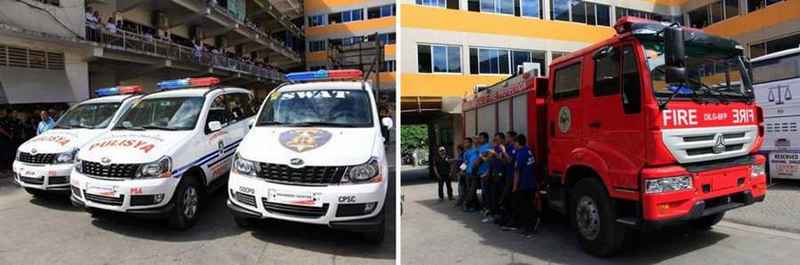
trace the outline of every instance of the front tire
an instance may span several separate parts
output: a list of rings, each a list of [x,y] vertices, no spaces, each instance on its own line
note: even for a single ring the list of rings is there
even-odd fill
[[[689,222],[692,227],[699,230],[710,230],[711,228],[722,220],[725,214],[724,212],[720,213],[702,217],[698,219],[692,220]]]
[[[175,192],[173,201],[174,205],[173,211],[169,214],[168,222],[170,227],[175,229],[184,230],[193,226],[196,222],[200,204],[200,192],[199,185],[191,178],[183,178],[179,184]]]
[[[603,257],[610,256],[619,251],[625,238],[626,228],[616,222],[616,214],[614,210],[613,204],[601,182],[596,179],[589,178],[581,180],[575,185],[572,200],[571,217],[578,239],[580,246],[587,252],[593,255]]]

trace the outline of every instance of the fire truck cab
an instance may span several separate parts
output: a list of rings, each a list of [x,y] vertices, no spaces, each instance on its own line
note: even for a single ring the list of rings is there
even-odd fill
[[[488,88],[474,99],[465,101],[465,113],[477,108],[474,118],[464,117],[465,122],[475,121],[481,125],[481,109],[497,102],[497,112],[508,111],[513,119],[509,128],[528,135],[537,157],[537,178],[549,208],[568,216],[576,232],[580,245],[589,253],[600,256],[612,255],[619,250],[630,228],[649,229],[686,222],[705,230],[720,221],[726,211],[764,200],[766,192],[765,158],[757,153],[764,133],[762,111],[754,101],[749,64],[735,41],[706,34],[697,30],[657,22],[624,17],[614,26],[618,33],[611,38],[554,60],[550,66],[548,79],[517,76]],[[503,95],[513,96],[511,106],[502,107]],[[525,99],[527,108],[518,108],[517,98]],[[526,122],[513,122],[524,115]],[[464,128],[482,129],[468,124]]]

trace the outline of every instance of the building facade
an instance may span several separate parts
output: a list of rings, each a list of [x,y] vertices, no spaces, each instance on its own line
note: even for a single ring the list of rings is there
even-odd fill
[[[400,0],[399,5],[401,17],[400,26],[402,62],[400,66],[401,108],[404,124],[429,124],[433,145],[453,146],[453,139],[462,139],[463,130],[460,115],[461,97],[472,94],[476,85],[489,85],[508,77],[523,62],[537,62],[543,74],[547,74],[547,66],[553,59],[614,35],[613,25],[619,17],[632,16],[691,25],[710,33],[734,38],[744,45],[747,54],[754,57],[800,45],[800,0],[623,0],[617,1],[595,0],[590,1],[572,0]]]
[[[369,74],[374,86],[377,86],[386,98],[394,98],[396,62],[395,52],[396,48],[396,5],[394,0],[306,0],[304,4],[305,19],[304,19],[306,42],[306,68],[310,70],[354,68],[359,69]]]

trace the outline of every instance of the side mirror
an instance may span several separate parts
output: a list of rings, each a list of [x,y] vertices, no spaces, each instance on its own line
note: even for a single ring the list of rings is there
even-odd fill
[[[678,67],[666,66],[664,70],[665,70],[665,80],[667,84],[685,83],[687,78],[686,69],[683,67]]]
[[[222,129],[222,124],[218,121],[210,121],[209,123],[208,121],[208,126],[209,130],[213,132],[214,131],[218,131],[218,130]]]
[[[686,79],[686,60],[683,29],[676,27],[668,27],[664,29],[665,68],[665,80],[668,84],[673,83],[684,83]]]
[[[248,126],[251,130],[253,128],[256,122],[256,120],[254,119],[250,119],[248,122]]]
[[[393,120],[389,117],[385,117],[381,119],[381,121],[382,125],[388,129],[391,129],[393,126]]]

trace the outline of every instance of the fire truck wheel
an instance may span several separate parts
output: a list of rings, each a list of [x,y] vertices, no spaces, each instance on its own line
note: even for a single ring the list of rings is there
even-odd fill
[[[572,222],[576,230],[579,243],[584,250],[593,255],[598,256],[609,256],[614,254],[620,249],[625,237],[626,228],[616,222],[616,220],[613,204],[599,180],[592,178],[588,178],[579,181],[575,186],[572,199]]]
[[[199,210],[200,194],[199,186],[195,180],[195,179],[189,176],[184,176],[178,186],[173,196],[174,197],[173,202],[175,204],[173,210],[168,219],[169,226],[175,229],[184,230],[190,228],[195,224]]]
[[[690,225],[699,230],[709,230],[716,224],[721,221],[724,216],[724,211],[723,213],[719,213],[707,216],[702,217],[698,219],[692,220],[690,221]]]
[[[33,196],[37,198],[41,198],[45,196],[46,192],[42,190],[30,188],[25,188],[25,191]]]

